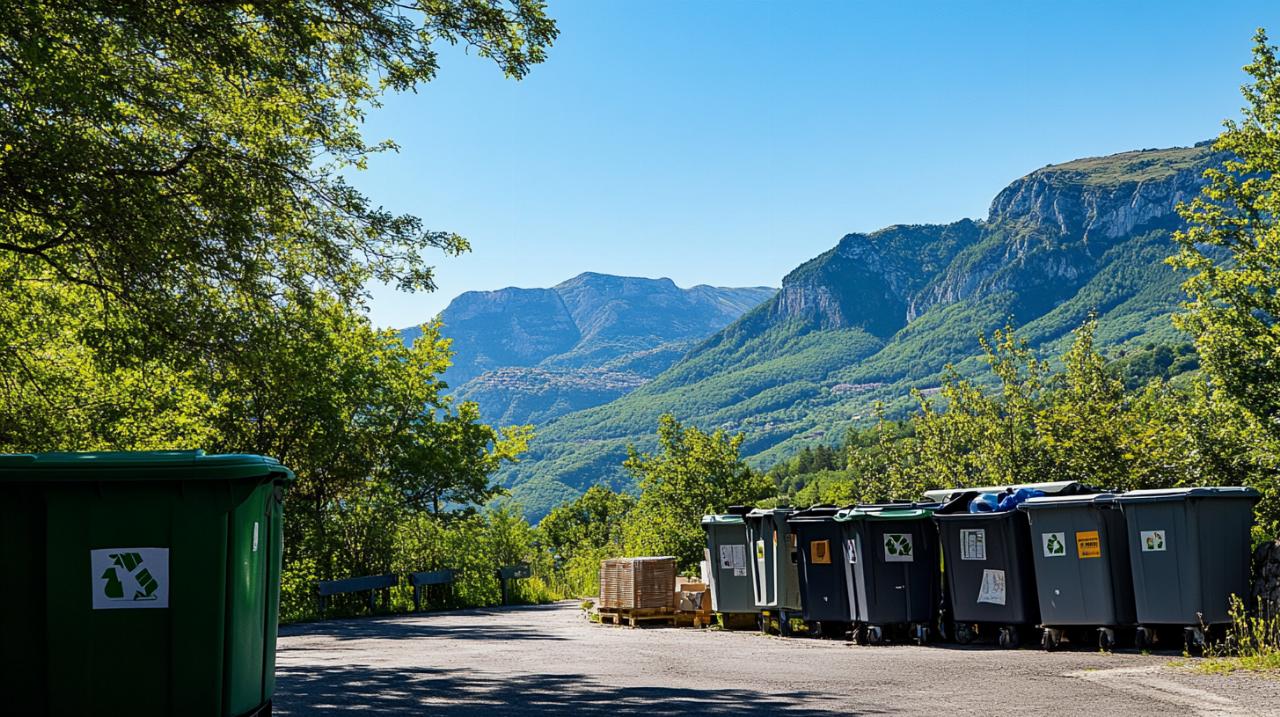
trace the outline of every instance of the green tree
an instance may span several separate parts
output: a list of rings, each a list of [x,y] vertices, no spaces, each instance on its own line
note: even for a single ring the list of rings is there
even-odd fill
[[[538,0],[332,0],[259,3],[211,3],[186,0],[77,2],[44,0],[10,7],[0,19],[0,247],[0,273],[22,298],[6,294],[5,301],[39,301],[44,281],[84,287],[98,310],[78,316],[80,339],[124,361],[175,348],[173,358],[221,350],[252,316],[272,310],[285,292],[322,288],[348,306],[357,304],[370,277],[408,288],[431,288],[433,275],[423,259],[427,250],[463,251],[467,242],[451,232],[426,230],[417,218],[386,212],[342,180],[343,171],[362,168],[370,153],[395,148],[391,143],[369,144],[359,130],[365,114],[388,91],[405,91],[436,76],[436,43],[466,43],[517,79],[542,60],[557,31]],[[29,368],[41,355],[9,327],[0,327],[0,355]]]
[[[625,493],[618,493],[598,485],[590,488],[581,496],[550,511],[537,525],[544,542],[551,550],[567,561],[580,552],[591,551],[601,548],[613,548],[620,549],[623,543],[623,523],[637,501],[634,497]]]
[[[1244,68],[1252,80],[1242,88],[1246,102],[1240,122],[1229,120],[1213,147],[1229,154],[1222,167],[1205,171],[1208,182],[1198,198],[1178,208],[1189,227],[1175,235],[1181,249],[1170,261],[1177,267],[1193,273],[1184,286],[1191,299],[1176,324],[1193,335],[1207,371],[1219,386],[1259,419],[1262,428],[1280,440],[1280,223],[1276,222],[1280,212],[1280,64],[1264,30],[1256,31],[1252,62]]]
[[[772,482],[765,476],[752,471],[739,457],[744,434],[730,435],[721,430],[710,433],[681,425],[670,413],[660,417],[658,431],[659,452],[655,454],[642,453],[630,446],[624,466],[639,486],[640,497],[626,520],[624,534],[626,550],[633,555],[671,555],[677,557],[682,570],[692,569],[701,560],[705,541],[700,522],[704,514],[722,512],[732,505],[751,505],[773,494]]]

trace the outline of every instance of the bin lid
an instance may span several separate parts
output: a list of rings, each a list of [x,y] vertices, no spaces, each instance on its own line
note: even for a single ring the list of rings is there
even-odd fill
[[[805,509],[797,510],[787,517],[788,522],[818,522],[827,521],[832,519],[842,510],[838,506],[830,505],[816,505]]]
[[[207,454],[202,450],[186,451],[90,452],[59,452],[24,454],[0,454],[0,482],[45,481],[94,481],[99,480],[138,481],[171,479],[179,472],[183,480],[219,480],[252,478],[274,475],[285,481],[294,479],[294,473],[273,458],[247,454]]]
[[[1017,509],[1024,510],[1031,510],[1045,508],[1081,506],[1096,504],[1112,505],[1118,494],[1110,493],[1100,493],[1097,494],[1048,496],[1030,498],[1017,505]]]
[[[794,513],[795,509],[788,507],[778,507],[774,508],[756,508],[751,510],[746,517],[755,518],[760,518],[777,514],[788,515]]]
[[[732,524],[741,525],[745,523],[743,516],[734,514],[713,514],[709,515],[704,515],[701,520],[702,525],[721,524]]]
[[[1050,496],[1054,495],[1075,493],[1080,491],[1084,486],[1077,481],[1058,481],[1054,482],[964,488],[956,488],[938,489],[926,491],[924,495],[928,500],[941,503],[947,502],[950,497],[966,492],[989,493],[1003,493],[1010,489],[1016,492],[1019,488],[1037,489]]]
[[[923,505],[911,507],[896,505],[892,507],[878,508],[874,506],[860,506],[842,510],[835,516],[835,520],[845,522],[856,520],[885,521],[915,520],[931,517],[934,513],[936,506],[932,505]]]
[[[1128,504],[1146,502],[1177,501],[1195,498],[1222,498],[1249,499],[1256,502],[1261,499],[1260,493],[1252,487],[1232,486],[1221,487],[1207,486],[1201,487],[1136,490],[1117,495],[1114,500],[1121,504]]]

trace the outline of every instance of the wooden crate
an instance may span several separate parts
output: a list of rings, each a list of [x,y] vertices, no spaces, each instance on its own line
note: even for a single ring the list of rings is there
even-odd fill
[[[640,622],[659,622],[673,626],[677,626],[680,615],[671,608],[663,607],[661,608],[600,608],[599,613],[601,624],[621,625],[625,624],[631,627],[637,627]]]
[[[602,609],[624,609],[635,610],[642,609],[675,608],[675,557],[645,557],[608,559],[601,562],[600,572],[601,600],[599,604]]]

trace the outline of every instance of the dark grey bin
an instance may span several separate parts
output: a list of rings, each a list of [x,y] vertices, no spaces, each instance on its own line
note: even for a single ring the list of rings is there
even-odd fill
[[[1058,496],[1031,499],[1018,506],[1029,518],[1034,571],[1042,625],[1045,629],[1041,646],[1050,650],[1058,647],[1064,628],[1097,628],[1097,643],[1103,650],[1112,648],[1117,640],[1116,629],[1132,627],[1137,622],[1125,521],[1112,493],[1094,495]]]
[[[1115,498],[1125,517],[1139,629],[1137,641],[1141,647],[1150,643],[1155,626],[1181,626],[1188,647],[1204,647],[1205,637],[1201,627],[1229,623],[1230,596],[1235,595],[1247,603],[1250,587],[1251,528],[1253,521],[1253,507],[1261,497],[1255,489],[1244,487],[1200,487],[1132,491]]]
[[[754,509],[745,518],[751,554],[750,562],[756,608],[762,613],[761,625],[766,631],[776,619],[778,632],[784,635],[789,634],[789,619],[802,611],[795,536],[788,527],[787,519],[794,511],[790,508]]]
[[[701,522],[707,538],[705,558],[708,564],[708,575],[713,611],[727,614],[753,614],[757,612],[750,567],[752,560],[752,550],[748,540],[745,522],[742,515],[735,514],[705,515]]]
[[[787,520],[791,530],[796,536],[799,560],[799,581],[804,620],[809,623],[819,623],[822,633],[829,636],[845,633],[853,620],[849,597],[846,551],[842,525],[835,520],[840,509],[834,506],[820,505],[794,512]]]
[[[1020,488],[1034,488],[1050,495],[1069,495],[1092,491],[1077,481],[1058,482],[968,489],[945,489],[925,492],[926,498],[947,503],[933,515],[939,530],[943,556],[946,600],[954,622],[954,638],[963,645],[986,630],[998,630],[997,642],[1003,647],[1017,647],[1021,642],[1021,633],[1040,623],[1031,550],[1030,529],[1025,513],[1017,510],[998,512],[968,513],[968,500],[980,493],[1014,491]]]

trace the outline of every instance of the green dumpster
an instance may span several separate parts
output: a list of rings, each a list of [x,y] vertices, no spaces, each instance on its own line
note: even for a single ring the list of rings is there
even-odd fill
[[[743,512],[705,516],[700,520],[707,537],[705,552],[713,611],[724,614],[753,614],[757,612],[749,568],[750,553]]]
[[[789,619],[802,611],[795,535],[788,526],[787,519],[794,511],[788,507],[767,509],[754,509],[746,515],[747,536],[752,553],[749,557],[750,572],[754,588],[755,604],[761,614],[760,622],[762,630],[767,632],[776,620],[778,633],[785,636],[790,634]]]
[[[107,714],[240,716],[268,709],[273,692],[282,540],[282,490],[294,474],[273,459],[249,455],[207,455],[202,451],[116,453],[61,453],[0,455],[0,540],[8,557],[0,578],[0,687],[8,714],[94,715]]]

